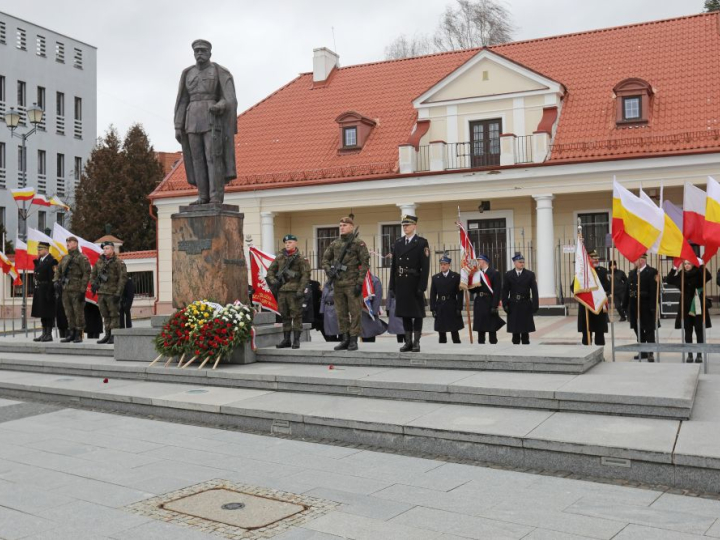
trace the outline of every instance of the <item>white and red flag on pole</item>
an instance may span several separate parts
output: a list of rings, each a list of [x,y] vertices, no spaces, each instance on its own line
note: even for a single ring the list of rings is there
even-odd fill
[[[576,300],[588,309],[595,314],[599,314],[603,307],[607,302],[607,297],[605,291],[600,283],[596,272],[589,259],[584,243],[578,239],[576,251],[575,276],[573,287],[573,294]]]
[[[457,225],[459,231],[461,255],[461,272],[460,270],[461,279],[460,288],[466,290],[480,285],[478,277],[478,267],[474,247],[463,225],[458,220]]]
[[[683,210],[683,224],[682,229],[684,237],[690,242],[699,245],[705,245],[704,236],[706,206],[706,193],[701,189],[687,182],[684,185]]]
[[[266,280],[267,270],[274,260],[275,256],[264,252],[253,246],[249,247],[250,258],[251,284],[253,288],[252,303],[272,312],[279,314],[277,301],[273,295]]]
[[[372,276],[369,270],[368,271],[363,282],[362,294],[363,298],[363,306],[367,313],[374,321],[377,314],[373,310],[372,303],[375,296],[375,289],[372,280]]]

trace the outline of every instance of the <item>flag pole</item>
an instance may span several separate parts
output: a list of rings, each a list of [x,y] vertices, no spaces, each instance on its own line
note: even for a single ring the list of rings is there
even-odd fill
[[[641,328],[640,321],[641,323],[640,302],[640,269],[636,266],[637,295],[636,306],[636,330],[637,342],[640,343],[641,341]],[[642,354],[643,353],[639,352],[639,361],[642,362]]]
[[[703,261],[703,265],[701,265],[702,273],[702,285],[703,289],[702,310],[702,329],[703,343],[707,342],[706,341],[706,330],[705,326],[706,322],[706,299],[707,281],[705,281],[706,274],[705,261]],[[703,373],[706,374],[708,373],[708,353],[706,352],[703,356]],[[705,349],[708,351],[710,349]]]
[[[591,339],[591,335],[589,317],[589,309],[578,302],[578,309],[584,306],[585,312],[586,329],[587,337],[587,345],[590,346],[592,345]],[[579,217],[578,219],[578,241],[584,244],[584,240],[582,234],[582,227],[581,222]],[[586,257],[586,263],[588,262]]]
[[[617,268],[617,260],[614,242],[614,237],[611,241],[611,247],[612,259],[615,263],[615,268],[611,272],[611,300],[609,308],[610,315],[609,319],[610,323],[611,337],[611,345],[612,361],[616,362],[615,351],[615,343],[614,320],[615,292],[615,282],[614,275]]]
[[[659,301],[660,289],[662,285],[662,278],[659,271],[655,276],[656,284],[656,309],[655,313],[656,313],[654,322],[656,327],[655,329],[656,341],[656,353],[657,355],[656,362],[660,363],[660,350],[659,346],[660,342],[660,334],[659,330],[660,324],[660,316]],[[660,257],[658,254],[658,266],[660,266]]]
[[[685,276],[684,265],[685,264],[681,263],[681,301],[679,305],[680,312],[681,318],[681,338],[684,344],[685,340],[685,323],[684,312]],[[685,364],[685,354],[681,351],[681,362]]]
[[[470,309],[470,302],[469,285],[472,280],[472,276],[468,273],[468,287],[466,287],[464,293],[466,312],[468,330],[469,334],[469,338],[470,344],[474,344],[473,337],[472,324],[471,320]],[[460,211],[460,207],[458,204],[457,224],[459,224],[461,220]],[[468,239],[469,242],[469,236]]]

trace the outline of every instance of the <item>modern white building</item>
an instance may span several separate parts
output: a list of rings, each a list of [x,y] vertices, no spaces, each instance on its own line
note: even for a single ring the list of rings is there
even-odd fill
[[[38,192],[48,196],[56,195],[71,204],[82,170],[96,141],[97,123],[97,51],[96,47],[0,11],[0,219],[8,232],[9,239],[13,240],[18,230],[18,210],[9,190],[23,186],[23,172],[26,171],[26,185],[36,187]],[[14,108],[21,112],[21,124],[16,131],[17,135],[27,133],[33,127],[27,120],[25,111],[35,103],[45,111],[42,123],[37,126],[37,131],[27,139],[25,156],[22,151],[22,139],[12,136],[4,121],[4,111]],[[62,224],[68,220],[63,212],[48,208],[32,213],[28,220],[28,226],[40,229],[51,228],[55,220]]]

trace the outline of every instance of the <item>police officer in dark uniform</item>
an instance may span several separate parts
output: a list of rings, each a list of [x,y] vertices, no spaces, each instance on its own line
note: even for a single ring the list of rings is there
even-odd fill
[[[628,278],[628,282],[623,302],[623,307],[629,318],[631,327],[639,338],[640,343],[655,343],[655,337],[657,301],[658,271],[647,264],[647,255],[643,254],[636,262],[636,268],[630,271]],[[654,354],[650,352],[637,354],[635,359],[641,359],[646,358],[648,362],[654,362]],[[638,288],[638,274],[640,275]],[[638,313],[640,320],[638,324]]]
[[[502,297],[503,308],[508,315],[507,328],[508,333],[512,333],[512,344],[529,344],[529,333],[535,331],[533,314],[539,309],[539,301],[536,278],[533,272],[524,268],[524,257],[517,251],[513,258],[514,268],[505,274],[504,279]]]
[[[297,248],[297,236],[288,233],[283,239],[285,247],[276,257],[269,267],[266,276],[267,283],[278,291],[277,296],[278,308],[282,317],[284,339],[275,347],[280,348],[292,347],[294,350],[299,348],[303,325],[302,317],[305,292],[310,280],[310,266],[308,260],[301,255]],[[291,345],[291,331],[293,336]]]
[[[440,273],[433,275],[431,279],[430,300],[430,308],[435,320],[434,329],[439,335],[439,343],[447,343],[447,332],[451,333],[452,343],[461,343],[459,331],[465,327],[462,319],[463,293],[460,287],[460,275],[449,268],[453,260],[446,254],[440,258]]]
[[[54,324],[56,307],[53,283],[54,272],[58,262],[49,252],[50,243],[45,242],[39,242],[38,247],[38,258],[34,260],[34,289],[31,316],[41,318],[42,330],[42,334],[33,340],[36,342],[46,342],[53,341],[52,335],[52,331]]]
[[[577,330],[582,334],[582,345],[588,345],[588,321],[591,338],[594,334],[594,345],[605,346],[605,335],[608,330],[607,306],[603,306],[603,310],[596,314],[589,310],[586,320],[586,313],[587,309],[582,303],[578,302]],[[610,289],[611,285],[608,276],[608,270],[599,265],[599,256],[596,250],[592,250],[588,256],[595,269],[599,283],[605,291],[608,297],[610,294]],[[574,291],[575,280],[573,279],[570,289],[572,295]]]
[[[399,352],[419,352],[423,321],[425,314],[425,292],[428,284],[430,252],[427,240],[417,235],[416,232],[418,217],[410,215],[404,215],[401,222],[404,235],[394,243],[389,285],[389,295],[394,295],[396,300],[395,315],[402,318],[405,335],[405,343]]]
[[[490,259],[485,255],[481,254],[478,258],[478,270],[473,282],[479,284],[471,290],[475,293],[474,304],[474,315],[473,330],[477,332],[478,344],[486,344],[486,333],[489,333],[489,344],[498,344],[497,331],[507,323],[499,316],[498,309],[502,293],[501,275],[498,271],[490,267]]]

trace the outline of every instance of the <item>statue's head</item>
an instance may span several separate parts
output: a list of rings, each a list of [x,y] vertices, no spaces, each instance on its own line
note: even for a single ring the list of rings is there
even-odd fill
[[[212,45],[209,41],[201,39],[193,41],[192,46],[193,50],[196,61],[199,64],[204,64],[208,62],[211,56]]]

